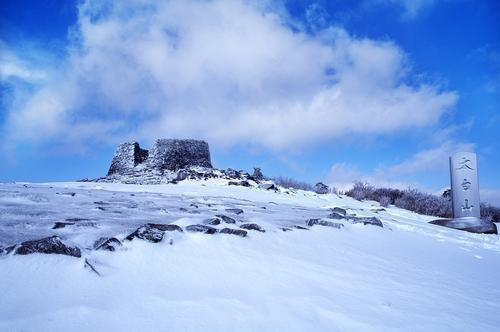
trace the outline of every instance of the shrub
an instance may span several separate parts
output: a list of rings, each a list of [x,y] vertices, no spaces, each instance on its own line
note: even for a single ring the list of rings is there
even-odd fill
[[[388,196],[382,196],[379,201],[380,205],[384,207],[388,207],[391,203],[391,198]]]
[[[487,220],[494,222],[500,222],[500,208],[495,207],[488,204],[482,203],[481,204],[481,217]]]
[[[304,190],[313,191],[313,187],[311,184],[304,182],[299,181],[289,178],[279,176],[281,177],[276,177],[271,180],[276,184],[285,188],[290,188],[300,190]]]
[[[346,195],[351,197],[357,200],[370,200],[372,199],[375,188],[367,183],[368,182],[355,181],[354,184],[353,188],[347,191]]]

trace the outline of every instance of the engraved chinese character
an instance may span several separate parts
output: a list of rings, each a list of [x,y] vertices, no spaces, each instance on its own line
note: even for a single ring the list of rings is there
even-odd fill
[[[456,168],[457,170],[464,169],[472,170],[474,169],[470,166],[471,160],[466,158],[467,157],[462,157],[462,159],[459,163],[460,167]]]
[[[468,199],[464,199],[465,203],[466,204],[462,205],[462,211],[466,211],[468,212],[472,211],[473,205],[469,205],[469,201]]]
[[[465,191],[469,190],[471,186],[471,182],[466,179],[465,178],[461,184],[462,187],[464,191]]]

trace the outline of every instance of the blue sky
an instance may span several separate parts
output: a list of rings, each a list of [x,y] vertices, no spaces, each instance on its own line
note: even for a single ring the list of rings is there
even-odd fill
[[[411,186],[435,193],[448,185],[447,157],[460,149],[478,152],[482,195],[484,200],[500,205],[500,23],[500,4],[496,1],[448,0],[278,1],[77,1],[4,1],[0,2],[0,124],[1,144],[0,181],[60,181],[105,175],[115,145],[123,141],[137,141],[147,148],[156,137],[192,137],[208,140],[216,167],[246,169],[261,165],[265,174],[289,176],[311,182],[322,180],[344,188],[357,178],[378,185]]]

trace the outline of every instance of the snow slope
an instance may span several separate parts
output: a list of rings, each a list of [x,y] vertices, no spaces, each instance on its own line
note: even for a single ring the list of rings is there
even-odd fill
[[[184,181],[177,184],[147,186],[99,183],[0,184],[0,247],[50,235],[57,235],[83,249],[83,257],[35,254],[26,256],[8,255],[0,256],[0,331],[433,331],[500,331],[500,236],[473,234],[427,224],[432,218],[392,207],[380,212],[377,203],[356,201],[344,196],[318,195],[308,192],[277,193],[253,188],[227,186],[223,180],[205,181]],[[169,235],[173,242],[151,243],[137,239],[124,242],[124,246],[115,252],[91,250],[93,242],[101,236],[116,236],[121,239],[146,222],[174,223],[183,227],[198,223],[219,213],[227,213],[227,208],[241,208],[245,213],[231,216],[239,221],[257,223],[266,229],[265,233],[250,231],[246,238],[225,234],[210,235],[186,232]],[[378,216],[385,227],[346,224],[342,229],[314,226],[307,230],[295,229],[284,232],[281,228],[302,225],[310,218],[325,218],[332,207],[342,207],[359,216]],[[81,225],[51,230],[54,222],[71,218],[86,219]],[[85,267],[85,259],[93,265],[100,276]]]

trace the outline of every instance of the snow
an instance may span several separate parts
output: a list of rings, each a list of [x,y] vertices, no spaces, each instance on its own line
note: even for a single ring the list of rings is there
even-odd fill
[[[82,248],[82,258],[41,254],[0,256],[0,331],[393,331],[498,331],[500,327],[500,236],[473,234],[428,224],[434,218],[391,207],[383,211],[376,202],[359,202],[344,196],[315,194],[311,192],[276,192],[226,185],[227,180],[213,179],[205,181],[183,181],[177,184],[155,185],[129,185],[114,183],[89,183],[0,184],[0,247],[55,234]],[[267,232],[249,231],[246,238],[225,234],[167,233],[172,242],[152,243],[140,240],[127,241],[114,252],[90,250],[94,241],[103,236],[122,239],[144,223],[174,223],[183,227],[200,222],[222,212],[242,223],[257,223]],[[379,217],[385,228],[347,224],[342,229],[314,226],[309,229],[283,232],[280,228],[302,225],[310,218],[325,218],[332,207],[341,207],[358,216]],[[91,226],[70,226],[60,229],[51,229],[52,225],[68,218],[81,218],[93,222]],[[226,212],[229,208],[241,208],[245,213],[237,215]],[[100,275],[85,266],[86,259]],[[238,226],[222,223],[218,228]]]

